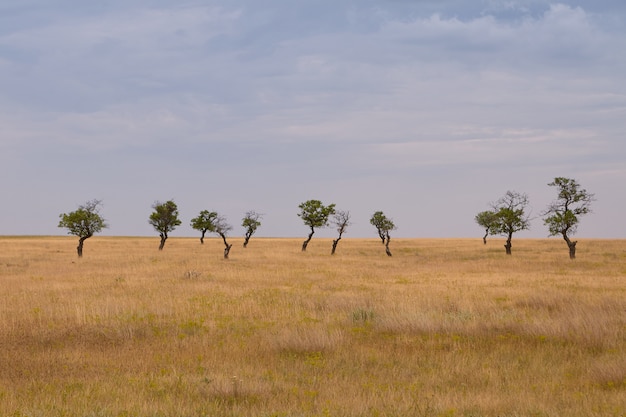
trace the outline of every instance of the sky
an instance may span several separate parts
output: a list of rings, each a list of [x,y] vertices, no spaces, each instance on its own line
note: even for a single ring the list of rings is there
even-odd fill
[[[581,219],[577,235],[582,238],[626,238],[626,3],[622,0],[305,0],[152,0],[87,2],[82,0],[1,0],[0,5],[0,235],[63,235],[58,216],[92,199],[103,200],[101,213],[109,225],[103,236],[158,236],[147,221],[155,201],[175,200],[183,223],[170,236],[196,236],[188,222],[202,210],[218,211],[233,225],[232,236],[242,236],[241,218],[249,209],[264,214],[256,237],[306,237],[308,229],[297,215],[299,204],[312,198],[351,212],[352,224],[344,237],[377,237],[368,220],[375,211],[383,211],[398,226],[392,237],[480,238],[483,232],[473,217],[510,190],[528,194],[532,229],[515,234],[520,238],[541,238],[549,236],[540,214],[555,199],[557,190],[546,185],[556,177],[574,178],[596,198],[591,213]],[[333,237],[333,228],[317,231],[315,237]]]

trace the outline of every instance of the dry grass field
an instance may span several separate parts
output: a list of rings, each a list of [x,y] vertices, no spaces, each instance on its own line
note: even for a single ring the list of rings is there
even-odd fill
[[[331,239],[314,238],[305,254],[300,251],[302,239],[252,239],[247,249],[241,248],[242,239],[234,239],[229,261],[222,259],[223,243],[209,238],[204,245],[191,238],[170,238],[162,252],[157,251],[158,238],[95,237],[86,241],[84,259],[76,258],[74,237],[0,237],[0,416],[474,416],[626,416],[626,240],[580,240],[576,260],[571,262],[563,240],[513,240],[513,256],[505,256],[501,240],[491,239],[485,247],[479,239],[392,239],[390,259],[378,239],[342,239],[335,256],[330,257]]]

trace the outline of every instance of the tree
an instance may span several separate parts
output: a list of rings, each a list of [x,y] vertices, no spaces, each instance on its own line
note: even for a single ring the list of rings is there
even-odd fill
[[[335,213],[335,204],[331,204],[325,207],[320,200],[309,200],[300,204],[299,207],[301,211],[298,215],[310,229],[310,233],[307,239],[303,242],[302,251],[306,251],[308,244],[312,238],[316,228],[326,227],[328,224],[329,216]]]
[[[493,211],[495,218],[490,233],[503,235],[507,236],[506,244],[504,245],[507,255],[511,255],[512,243],[511,245],[512,235],[516,232],[530,229],[530,221],[528,216],[525,212],[528,202],[528,195],[511,191],[507,191],[507,193],[493,205]]]
[[[556,177],[553,182],[547,185],[557,187],[558,191],[557,200],[551,203],[547,209],[541,214],[545,216],[544,223],[549,229],[550,236],[561,235],[568,246],[570,259],[575,259],[577,241],[571,241],[570,236],[575,235],[579,221],[579,217],[591,212],[590,208],[591,202],[595,201],[594,195],[581,188],[579,184],[576,180],[562,177]]]
[[[214,227],[213,231],[219,235],[222,239],[225,246],[224,253],[224,259],[228,259],[230,250],[233,246],[227,242],[226,236],[229,231],[232,230],[232,226],[227,223],[226,219],[222,216],[218,215],[214,221]]]
[[[102,201],[94,199],[85,203],[84,205],[80,205],[76,211],[60,214],[60,220],[58,227],[68,229],[68,234],[79,237],[77,252],[79,258],[83,256],[83,249],[84,241],[108,226],[105,222],[99,212]]]
[[[242,225],[246,230],[245,235],[245,239],[243,245],[245,249],[252,235],[256,232],[257,228],[261,225],[260,218],[261,220],[262,215],[254,211],[247,211],[242,221]]]
[[[376,227],[379,236],[383,244],[385,244],[387,236],[386,230],[393,230],[393,223],[389,224],[390,220],[384,215],[382,211],[376,211],[372,216],[370,220],[371,224]]]
[[[331,251],[331,255],[334,255],[338,244],[342,237],[343,233],[345,233],[347,228],[350,224],[350,211],[337,211],[333,216],[332,222],[339,234],[337,239],[333,240],[332,250]]]
[[[229,254],[232,244],[227,243],[227,233],[232,230],[232,226],[228,224],[225,218],[216,212],[211,212],[207,210],[202,210],[197,217],[191,220],[191,225],[193,228],[202,232],[201,240],[202,244],[206,231],[218,234],[222,239],[225,245],[224,258],[228,259]]]
[[[214,226],[214,222],[218,215],[216,212],[209,212],[208,210],[204,210],[199,213],[198,217],[196,217],[191,220],[191,224],[192,228],[201,232],[200,242],[203,244],[205,235],[207,231],[213,232]]]
[[[486,244],[488,239],[486,239],[495,223],[496,219],[496,213],[493,211],[484,211],[479,213],[475,216],[475,220],[477,224],[485,228],[485,234],[483,237],[483,243]]]
[[[181,224],[181,222],[178,217],[179,214],[177,206],[172,199],[164,203],[158,202],[155,202],[152,207],[154,211],[149,218],[149,222],[159,234],[161,239],[159,247],[159,250],[162,250],[168,237],[168,233],[172,231]]]
[[[383,244],[385,244],[386,252],[387,256],[392,256],[389,248],[390,238],[390,231],[396,229],[396,227],[392,220],[386,217],[382,211],[377,211],[371,216],[370,223],[376,227],[378,234],[381,239]]]

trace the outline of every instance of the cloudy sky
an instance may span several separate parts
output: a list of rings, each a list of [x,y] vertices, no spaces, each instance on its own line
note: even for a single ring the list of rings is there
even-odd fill
[[[383,210],[397,225],[396,237],[480,237],[482,232],[472,218],[510,190],[528,193],[534,219],[531,230],[516,235],[520,238],[548,236],[539,214],[557,195],[547,184],[557,175],[573,178],[596,197],[594,212],[581,220],[578,237],[626,238],[626,3],[622,0],[361,0],[135,0],[84,1],[80,0],[1,0],[0,5],[0,172],[1,176],[0,235],[66,233],[57,227],[58,215],[94,198],[103,200],[102,214],[111,225],[104,235],[156,235],[147,221],[153,202],[173,199],[178,205],[183,223],[171,236],[195,236],[188,221],[204,208],[225,215],[234,226],[233,236],[241,235],[240,218],[251,209],[265,214],[257,236],[306,237],[307,230],[297,215],[299,203],[314,198],[352,212],[353,223],[346,237],[376,237],[368,219],[374,211]],[[315,236],[334,236],[331,229]]]

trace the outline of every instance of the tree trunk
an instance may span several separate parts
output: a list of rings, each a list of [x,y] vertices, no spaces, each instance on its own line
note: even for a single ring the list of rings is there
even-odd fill
[[[378,232],[379,236],[381,239],[383,245],[385,244],[386,238],[385,234],[379,229]]]
[[[161,235],[160,233],[160,238],[161,238],[159,247],[159,251],[161,251],[163,248],[167,239],[167,234],[163,233]]]
[[[202,230],[202,232],[200,240],[201,244],[204,244],[204,239],[206,231],[207,230]]]
[[[565,240],[568,246],[569,250],[569,256],[571,260],[575,259],[576,253],[576,247],[577,241],[571,241],[568,237],[566,233],[563,233],[564,240]]]
[[[84,241],[89,237],[81,237],[80,236],[79,241],[77,248],[77,253],[79,258],[82,258],[83,254],[83,247]]]
[[[386,237],[386,241],[385,245],[386,249],[386,253],[390,258],[392,255],[392,254],[389,248],[390,238],[390,237],[387,233]]]
[[[512,253],[511,249],[512,247],[511,241],[512,239],[512,233],[509,233],[507,240],[505,245],[504,245],[506,252],[507,255],[511,255]]]
[[[307,240],[304,241],[302,246],[302,250],[303,252],[306,251],[308,244],[311,240],[313,236],[314,232],[314,228],[312,226],[311,228],[311,232],[308,236]]]
[[[246,248],[250,239],[252,234],[250,232],[246,232],[245,237],[245,239],[243,243],[243,247]]]
[[[342,237],[342,233],[341,232],[336,240],[333,240],[332,250],[331,251],[331,255],[334,255],[336,250],[336,248],[338,244]]]
[[[220,235],[222,238],[225,246],[224,253],[224,259],[228,259],[230,250],[232,248],[232,244],[228,244],[227,240],[226,239],[226,235],[222,233],[220,233]]]
[[[483,242],[486,246],[487,242],[487,237],[489,233],[489,229],[486,229],[485,234],[482,239],[483,239]]]

